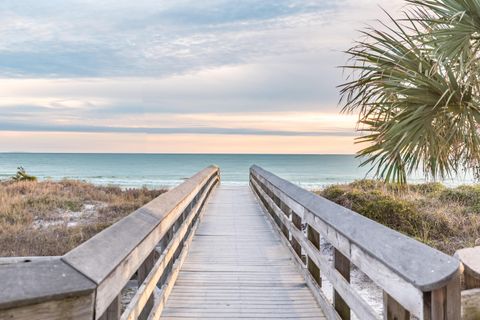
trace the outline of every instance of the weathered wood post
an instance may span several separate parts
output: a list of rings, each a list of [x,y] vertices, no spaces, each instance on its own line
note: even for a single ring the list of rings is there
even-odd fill
[[[462,317],[463,320],[469,320],[480,319],[480,245],[475,247],[458,250],[454,255],[462,262],[463,268],[463,286],[464,290],[461,295]]]
[[[461,295],[460,274],[456,274],[445,286],[434,290],[425,294],[424,320],[461,320]]]
[[[383,294],[384,316],[384,320],[409,320],[410,318],[410,312],[407,310],[387,293],[384,290]]]
[[[480,246],[462,249],[456,252],[455,255],[462,263],[464,268],[463,274],[464,282],[464,288],[468,290],[469,289],[480,288]]]
[[[121,298],[119,294],[111,303],[110,305],[104,313],[100,318],[100,320],[116,320],[120,319],[121,313]]]

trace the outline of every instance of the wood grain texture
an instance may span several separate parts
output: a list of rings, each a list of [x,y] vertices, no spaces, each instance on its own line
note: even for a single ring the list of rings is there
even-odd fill
[[[162,313],[162,318],[178,317],[193,318],[241,318],[245,317],[262,318],[310,318],[323,319],[324,315],[302,277],[294,266],[291,255],[282,243],[267,221],[259,205],[248,187],[232,187],[220,186],[209,200],[203,217],[193,238],[188,255],[179,273],[178,278]]]
[[[383,292],[384,314],[384,320],[409,320],[410,318],[410,313],[401,305],[395,300],[391,297],[385,292]]]
[[[462,263],[464,267],[464,280],[466,289],[480,288],[480,246],[476,246],[478,247],[460,249],[454,254]]]
[[[33,260],[30,262],[23,262],[0,265],[0,310],[44,302],[50,300],[60,300],[65,298],[89,295],[95,290],[95,284],[76,270],[58,258],[48,258],[44,259]]]
[[[105,312],[104,313],[100,318],[99,320],[117,320],[120,318],[121,312],[121,303],[120,298],[118,295],[112,302]]]
[[[461,310],[462,308],[462,320],[476,320],[480,319],[480,289],[471,289],[462,291],[461,303],[462,303]]]
[[[52,300],[36,304],[4,310],[0,310],[0,319],[5,320],[55,320],[92,320],[93,314],[93,293],[91,294],[78,297],[73,297],[56,300]]]

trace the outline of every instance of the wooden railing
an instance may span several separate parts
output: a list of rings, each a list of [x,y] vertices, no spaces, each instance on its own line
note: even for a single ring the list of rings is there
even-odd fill
[[[472,248],[466,248],[456,251],[455,256],[462,262],[463,276],[461,297],[462,307],[462,320],[476,320],[480,319],[480,245]]]
[[[0,319],[89,319],[158,319],[176,278],[179,269],[184,259],[204,204],[220,178],[218,168],[212,166],[201,171],[177,187],[165,193],[61,257],[44,257],[0,259]],[[121,306],[122,291],[132,280],[138,284],[138,289],[122,313]]]
[[[360,320],[377,319],[381,316],[372,307],[350,284],[351,264],[359,269],[383,290],[383,319],[408,319],[412,316],[422,319],[440,320],[445,319],[453,320],[460,319],[460,264],[457,259],[442,253],[430,247],[301,188],[257,166],[252,166],[250,170],[250,183],[252,188],[279,231],[283,235],[282,239],[292,251],[309,287],[324,311],[328,319],[350,319],[352,311]],[[333,285],[333,303],[329,302],[322,290],[322,278],[326,278]],[[333,246],[333,264],[320,250],[321,239]]]

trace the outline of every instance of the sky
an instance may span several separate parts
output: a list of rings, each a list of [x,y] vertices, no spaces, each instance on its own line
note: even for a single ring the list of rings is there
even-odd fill
[[[394,13],[399,12],[403,4],[400,0],[138,0],[1,0],[0,5],[0,152],[134,152],[157,153],[317,153],[344,154],[354,153],[360,146],[354,144],[356,115],[340,114],[338,87],[346,77],[338,66],[345,64],[347,57],[342,51],[348,49],[359,36],[359,30],[385,17],[382,8]]]

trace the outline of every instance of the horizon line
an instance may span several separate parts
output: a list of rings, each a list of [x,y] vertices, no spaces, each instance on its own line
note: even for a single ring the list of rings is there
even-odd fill
[[[124,154],[133,155],[137,154],[140,155],[300,155],[320,155],[343,156],[355,156],[355,153],[220,153],[213,152],[208,153],[194,152],[60,152],[26,151],[0,151],[0,154],[98,154],[113,155],[117,154],[120,155]]]

